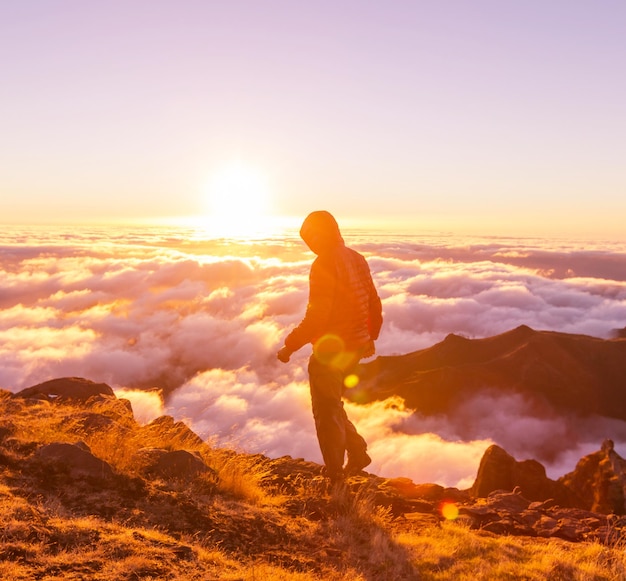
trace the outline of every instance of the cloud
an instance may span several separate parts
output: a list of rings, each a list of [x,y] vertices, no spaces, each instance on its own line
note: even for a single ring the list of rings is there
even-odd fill
[[[168,400],[166,411],[175,417],[184,418],[197,433],[217,446],[233,447],[250,452],[260,452],[273,457],[289,455],[322,463],[321,456],[315,434],[315,429],[311,411],[308,385],[304,376],[298,381],[289,381],[285,384],[262,382],[254,372],[248,369],[231,371],[213,370],[199,375],[176,391]],[[490,441],[447,441],[433,433],[411,434],[401,431],[400,427],[413,416],[412,411],[405,408],[401,400],[396,397],[393,401],[379,402],[364,406],[346,403],[347,412],[369,444],[373,461],[370,470],[382,476],[392,477],[402,475],[420,482],[440,482],[453,486],[467,487],[472,484],[480,458]]]
[[[111,241],[106,239],[98,245],[62,247],[41,252],[41,247],[3,249],[2,259],[0,304],[5,308],[0,313],[0,361],[5,363],[1,378],[4,386],[14,390],[62,374],[82,375],[118,386],[175,388],[200,371],[211,368],[237,368],[246,364],[263,366],[279,341],[285,327],[294,323],[306,299],[306,266],[292,264],[287,274],[275,259],[220,257],[210,255],[190,256],[169,248],[154,248],[146,244],[143,251],[125,241],[111,248]],[[298,285],[296,292],[283,292]],[[282,305],[280,296],[289,297]]]
[[[384,304],[385,322],[379,344],[379,352],[397,354],[426,347],[441,340],[450,332],[471,337],[483,337],[498,334],[522,324],[538,329],[587,334],[608,338],[614,328],[624,326],[626,319],[626,283],[620,280],[580,278],[576,277],[560,279],[552,278],[530,268],[497,261],[495,253],[489,254],[492,260],[484,262],[484,250],[476,254],[481,260],[471,262],[468,252],[460,253],[464,261],[438,259],[432,260],[432,250],[427,254],[430,260],[416,265],[414,257],[408,266],[395,259],[393,264],[375,259],[371,261]],[[623,252],[618,255],[626,269],[626,256]],[[565,258],[563,253],[554,255],[555,262]],[[442,251],[443,256],[455,256],[451,251]]]
[[[412,479],[416,482],[432,482],[460,488],[469,488],[474,481],[480,460],[486,448],[494,442],[488,438],[481,439],[471,438],[464,441],[457,439],[447,439],[438,433],[434,424],[429,430],[411,432],[403,429],[406,424],[412,422],[415,417],[413,410],[406,408],[401,398],[394,397],[383,402],[376,402],[366,405],[347,404],[346,409],[349,416],[369,445],[369,453],[373,460],[372,464],[368,469],[381,476],[390,477],[401,475]]]
[[[406,476],[417,482],[434,482],[463,489],[472,485],[483,453],[490,444],[497,443],[519,460],[533,458],[543,462],[549,476],[555,479],[572,470],[582,456],[597,450],[605,438],[612,437],[618,450],[626,450],[626,422],[599,417],[585,418],[557,416],[552,410],[537,408],[537,404],[518,394],[504,395],[486,391],[466,401],[447,416],[422,417],[406,407],[399,397],[366,405],[346,403],[346,411],[368,443],[373,463],[368,469],[383,477]],[[271,457],[289,455],[321,463],[310,406],[307,380],[303,373],[295,382],[287,374],[275,373],[276,381],[266,382],[250,369],[212,370],[200,374],[173,393],[164,406],[158,393],[117,389],[117,396],[130,398],[138,421],[148,421],[163,413],[185,420],[195,432],[216,446],[233,448],[252,453],[263,453]]]
[[[167,402],[168,413],[186,419],[198,434],[220,446],[230,446],[249,451],[262,452],[271,456],[291,455],[321,461],[316,439],[310,407],[308,386],[302,377],[297,381],[290,381],[286,375],[281,378],[287,383],[280,385],[276,382],[265,382],[251,369],[228,370],[214,369],[200,374],[174,392]]]
[[[164,405],[162,395],[159,391],[134,390],[132,389],[121,388],[114,390],[117,398],[130,400],[134,416],[137,422],[144,424],[148,423],[164,414]]]
[[[535,459],[544,464],[550,477],[557,478],[572,470],[577,462],[583,455],[599,450],[604,439],[610,438],[615,441],[616,449],[626,451],[626,422],[597,416],[581,417],[569,414],[559,414],[546,404],[522,394],[504,393],[493,391],[484,391],[460,402],[447,416],[423,416],[411,413],[398,429],[403,433],[415,435],[432,432],[446,441],[482,441],[489,440],[501,446],[518,460]]]
[[[163,410],[179,419],[186,417],[207,439],[273,455],[291,454],[320,462],[310,410],[305,361],[311,348],[303,348],[286,367],[276,362],[275,353],[287,331],[300,320],[306,306],[310,252],[294,237],[243,242],[206,239],[189,231],[173,229],[76,229],[70,232],[7,228],[0,235],[0,387],[14,391],[59,376],[80,376],[108,383],[131,401],[142,422]],[[385,323],[376,349],[379,355],[403,354],[435,344],[451,332],[471,337],[492,336],[522,324],[535,328],[610,337],[613,329],[626,326],[626,248],[561,241],[557,244],[531,240],[496,239],[459,241],[448,237],[360,237],[354,246],[366,254],[383,301]],[[401,475],[455,485],[473,479],[482,450],[494,440],[519,457],[542,457],[553,471],[563,468],[580,452],[597,448],[605,436],[625,443],[621,425],[597,419],[584,424],[584,438],[574,419],[566,421],[538,414],[524,400],[497,400],[485,394],[448,418],[422,419],[396,402],[358,406],[348,403],[348,411],[369,439],[374,459],[372,470],[388,476]],[[164,390],[165,403],[160,402],[150,387]],[[564,443],[566,451],[555,452],[557,443]]]

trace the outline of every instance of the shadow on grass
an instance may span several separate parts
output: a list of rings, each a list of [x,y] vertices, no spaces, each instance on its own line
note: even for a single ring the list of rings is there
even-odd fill
[[[366,581],[375,581],[418,580],[420,576],[414,562],[416,557],[405,547],[394,540],[390,524],[392,517],[390,509],[376,504],[373,489],[367,486],[361,486],[355,489],[347,484],[330,490],[329,506],[331,515],[328,523],[330,538],[341,552],[341,568],[350,569],[361,576]]]

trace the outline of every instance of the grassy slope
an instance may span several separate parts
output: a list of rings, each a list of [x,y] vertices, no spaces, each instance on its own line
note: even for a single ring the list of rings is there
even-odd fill
[[[0,393],[0,580],[51,579],[109,581],[148,579],[300,580],[304,581],[345,579],[369,581],[411,579],[440,580],[489,579],[616,580],[626,578],[626,558],[623,547],[481,534],[458,523],[432,518],[393,518],[391,511],[378,505],[366,479],[353,479],[349,490],[329,491],[313,465],[305,463],[278,478],[269,459],[209,448],[182,425],[163,421],[157,428],[137,425],[121,400],[105,400],[85,405],[24,401]],[[72,442],[85,441],[95,455],[113,465],[117,475],[107,482],[80,478],[58,466],[46,466],[33,459],[36,449],[49,442]],[[189,479],[145,478],[136,451],[148,447],[196,450],[215,472]]]

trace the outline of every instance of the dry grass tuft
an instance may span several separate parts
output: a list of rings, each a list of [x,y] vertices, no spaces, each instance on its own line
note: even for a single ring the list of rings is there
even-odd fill
[[[261,482],[268,474],[267,468],[255,457],[222,450],[214,450],[205,456],[207,464],[216,471],[218,475],[217,486],[220,491],[235,498],[257,506],[275,505],[280,502],[279,497],[269,494],[267,490],[261,486]]]

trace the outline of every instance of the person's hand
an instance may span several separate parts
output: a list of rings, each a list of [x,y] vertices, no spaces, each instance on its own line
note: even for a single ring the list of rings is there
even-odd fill
[[[277,353],[277,357],[281,362],[286,363],[289,361],[291,353],[287,348],[287,347],[283,346]]]

